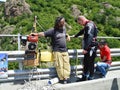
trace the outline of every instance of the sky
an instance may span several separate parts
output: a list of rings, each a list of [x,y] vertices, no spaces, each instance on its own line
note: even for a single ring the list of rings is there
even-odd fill
[[[6,2],[6,0],[0,0],[0,2]]]

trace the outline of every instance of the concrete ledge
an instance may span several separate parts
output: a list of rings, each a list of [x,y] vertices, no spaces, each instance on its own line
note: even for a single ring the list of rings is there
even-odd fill
[[[106,76],[106,78],[101,78],[88,81],[77,82],[70,84],[63,85],[61,84],[56,84],[55,87],[56,89],[54,90],[120,90],[120,70],[117,70],[113,71],[109,71]]]
[[[101,78],[88,81],[76,82],[68,84],[62,84],[58,83],[51,86],[52,87],[54,88],[52,89],[42,89],[37,86],[41,86],[43,83],[45,87],[46,87],[48,79],[44,80],[40,80],[30,81],[29,84],[25,85],[27,84],[23,81],[21,82],[22,81],[10,82],[6,82],[0,83],[0,90],[10,90],[8,89],[15,90],[120,90],[120,70],[117,70],[113,71],[109,71],[106,76],[106,78]],[[30,89],[27,89],[23,87],[31,87]],[[74,79],[77,77],[72,78]],[[32,88],[33,85],[34,89]],[[35,88],[38,87],[37,89]]]
[[[99,79],[88,81],[78,82],[70,84],[62,85],[59,84],[55,85],[55,90],[120,90],[120,77],[116,77],[118,78],[109,78]]]

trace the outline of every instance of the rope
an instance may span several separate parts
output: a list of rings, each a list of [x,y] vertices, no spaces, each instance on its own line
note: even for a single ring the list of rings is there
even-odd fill
[[[103,38],[114,39],[120,39],[120,37],[113,37],[101,36],[97,36],[97,38],[101,39],[101,38],[105,39]],[[71,35],[73,36],[69,36],[72,38],[74,38],[75,35]],[[78,38],[83,38],[83,36],[78,36]]]
[[[14,37],[12,36],[18,37],[18,35],[12,34],[0,34],[0,37]],[[120,39],[120,37],[113,37],[101,36],[96,37],[98,38],[102,38],[115,39]],[[69,37],[73,38],[75,36],[73,35]],[[82,38],[84,36],[80,36],[77,38]],[[41,27],[41,26],[40,25],[40,27]],[[43,29],[43,28],[42,27],[42,29]]]

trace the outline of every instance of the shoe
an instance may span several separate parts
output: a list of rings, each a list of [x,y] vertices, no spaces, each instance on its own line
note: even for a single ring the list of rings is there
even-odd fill
[[[105,75],[104,75],[101,73],[100,72],[101,78],[105,78]]]
[[[63,84],[67,84],[67,80],[60,80],[59,83]]]
[[[105,75],[102,75],[102,78],[105,78]]]
[[[88,80],[93,80],[95,78],[91,77],[88,77]]]
[[[67,84],[67,80],[63,80],[63,84]]]
[[[80,81],[86,81],[88,79],[86,78],[81,78]]]
[[[71,80],[69,79],[65,79],[67,80],[60,80],[59,83],[64,84],[71,83]]]
[[[81,80],[81,78],[77,78],[76,82],[80,82]]]
[[[59,80],[59,83],[63,84],[64,82],[64,80]]]
[[[71,81],[69,77],[67,80],[67,83],[71,83]]]
[[[87,77],[86,76],[82,76],[82,78],[78,78],[76,82],[85,81],[87,80]]]

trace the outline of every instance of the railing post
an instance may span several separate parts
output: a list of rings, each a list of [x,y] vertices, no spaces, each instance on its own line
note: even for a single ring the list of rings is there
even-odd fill
[[[20,45],[20,33],[18,33],[18,48],[19,52],[21,48]]]
[[[20,42],[21,44],[20,39],[20,33],[18,33],[18,51],[22,50],[21,49],[21,45]],[[23,69],[23,65],[22,61],[19,61],[19,69],[22,70]]]

